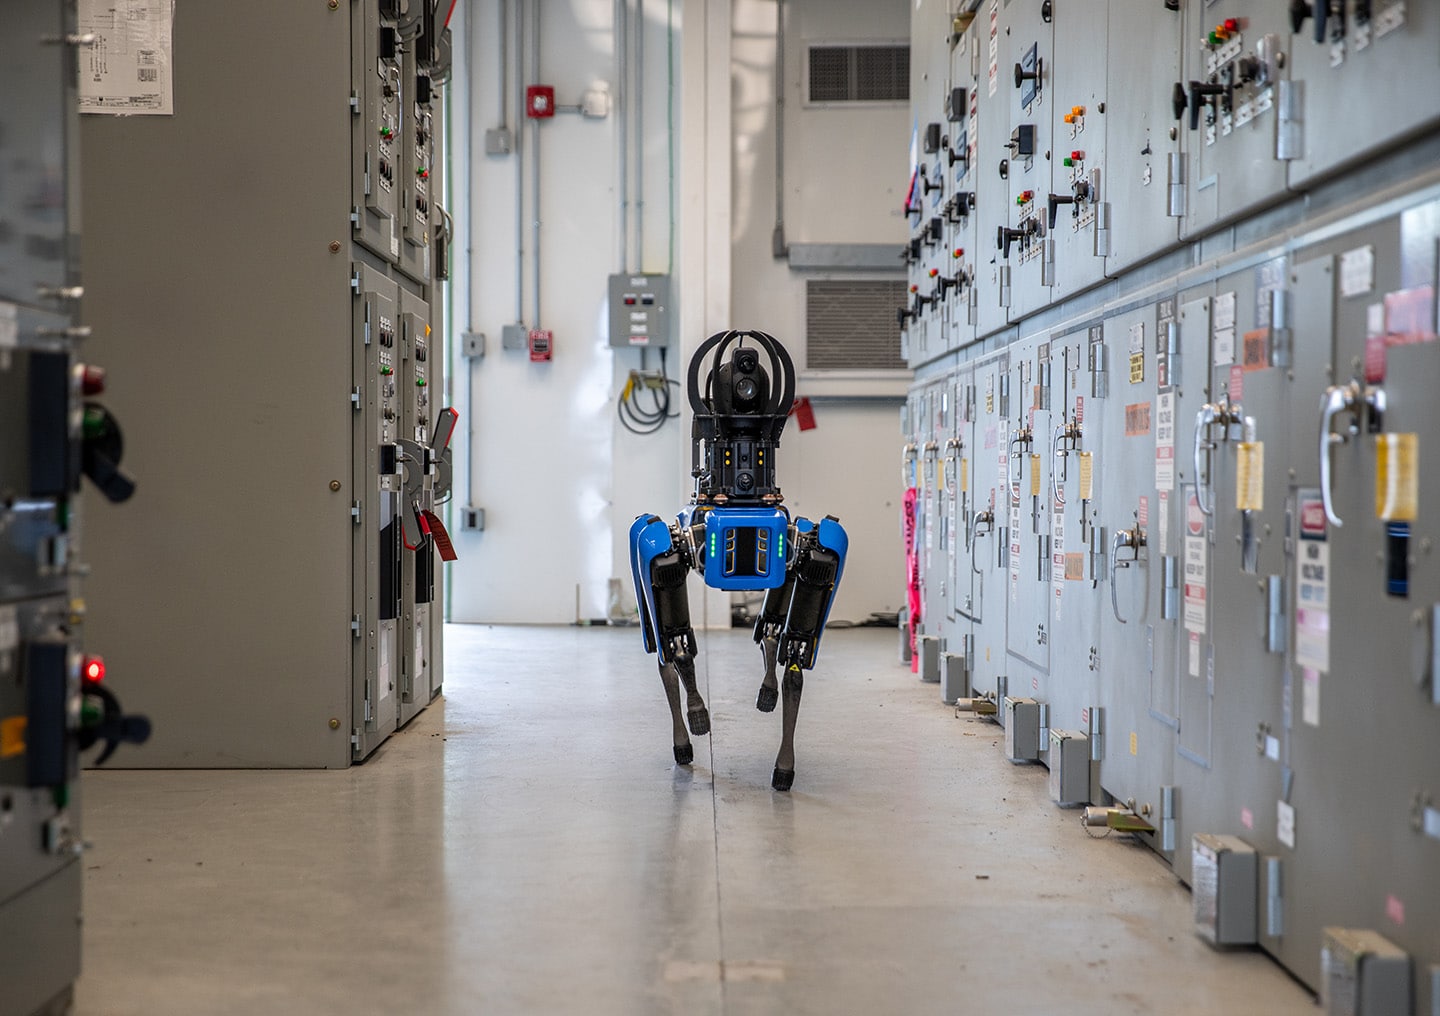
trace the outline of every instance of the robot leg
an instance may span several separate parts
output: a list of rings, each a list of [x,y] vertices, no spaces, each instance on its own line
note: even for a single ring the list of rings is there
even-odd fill
[[[790,791],[794,778],[794,734],[803,687],[803,671],[813,667],[818,651],[818,646],[843,569],[848,543],[845,531],[833,517],[827,517],[817,526],[804,519],[796,519],[796,553],[787,576],[786,588],[792,588],[783,628],[779,634],[777,655],[785,670],[783,685],[782,741],[776,760],[771,786],[778,791]]]
[[[767,591],[754,631],[754,640],[761,645],[765,668],[762,684],[757,695],[756,708],[762,712],[772,712],[777,704],[780,692],[776,671],[779,641],[793,593],[794,580],[791,574],[782,586]]]
[[[677,546],[671,529],[655,515],[636,519],[631,529],[632,564],[647,651],[658,652],[661,676],[672,712],[674,753],[677,763],[686,764],[693,759],[693,749],[680,718],[680,696],[676,683],[683,685],[686,699],[686,717],[690,734],[701,736],[709,733],[710,721],[708,710],[698,690],[695,671],[696,641],[690,622],[686,584],[689,570],[686,554]]]

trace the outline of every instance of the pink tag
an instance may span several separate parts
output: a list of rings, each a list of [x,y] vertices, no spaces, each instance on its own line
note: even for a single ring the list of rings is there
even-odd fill
[[[1405,922],[1405,908],[1403,902],[1392,894],[1387,896],[1386,907],[1386,913],[1390,920],[1398,926],[1403,926]]]
[[[1246,829],[1254,829],[1254,817],[1252,811],[1248,808],[1242,808],[1241,815],[1241,820]]]

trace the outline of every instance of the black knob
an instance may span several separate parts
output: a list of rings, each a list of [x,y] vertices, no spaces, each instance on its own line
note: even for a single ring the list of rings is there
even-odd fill
[[[896,311],[897,324],[901,329],[905,328],[908,321],[913,316],[913,312],[907,307],[898,307]]]
[[[998,168],[999,174],[1002,179],[1008,179],[1009,164],[1008,159],[1001,159]]]
[[[933,184],[927,177],[923,181],[924,194],[928,194],[935,190],[942,190],[944,185],[943,179],[937,179]]]
[[[1014,70],[1014,79],[1015,87],[1020,88],[1025,80],[1031,80],[1036,81],[1037,87],[1041,76],[1043,65],[1043,61],[1037,59],[1035,70],[1026,71],[1021,63],[1016,62]]]
[[[1182,119],[1187,106],[1187,94],[1184,82],[1176,82],[1172,94],[1172,107],[1175,119],[1178,121]]]
[[[949,288],[959,285],[959,276],[947,277],[942,275],[937,277],[938,292],[940,297],[944,298]]]
[[[906,217],[913,215],[917,215],[922,212],[922,208],[919,204],[913,205],[908,203],[903,207],[903,211]]]

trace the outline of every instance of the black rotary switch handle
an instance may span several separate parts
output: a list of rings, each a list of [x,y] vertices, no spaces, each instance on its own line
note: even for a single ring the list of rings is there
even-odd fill
[[[1072,204],[1076,203],[1076,197],[1071,195],[1051,193],[1048,197],[1048,227],[1053,230],[1056,224],[1058,206],[1062,204]]]
[[[1189,87],[1189,109],[1190,117],[1189,126],[1192,131],[1198,129],[1200,112],[1203,105],[1215,102],[1215,97],[1229,93],[1232,86],[1217,83],[1213,84],[1191,81]]]
[[[1022,63],[1016,62],[1014,69],[1014,81],[1016,89],[1022,87],[1024,81],[1029,80],[1035,81],[1038,87],[1043,71],[1043,59],[1037,59],[1035,69],[1031,71],[1024,70]]]
[[[1024,239],[1025,235],[1024,230],[1000,226],[997,230],[997,247],[1002,253],[1004,259],[1008,260],[1011,245],[1012,241]]]
[[[1172,93],[1172,106],[1174,117],[1177,121],[1182,120],[1188,104],[1185,83],[1176,81]]]

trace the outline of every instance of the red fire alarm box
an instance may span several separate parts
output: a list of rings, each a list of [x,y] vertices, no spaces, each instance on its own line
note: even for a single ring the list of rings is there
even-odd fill
[[[552,358],[552,347],[553,333],[549,330],[530,330],[529,335],[529,358],[531,362],[549,362]]]
[[[553,86],[539,85],[531,85],[526,88],[526,113],[529,118],[549,118],[555,115],[555,90]]]

